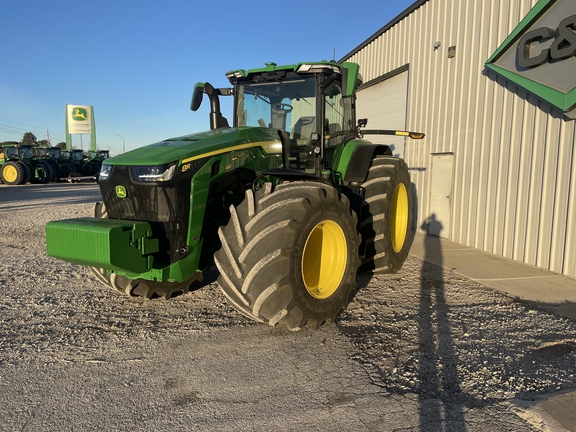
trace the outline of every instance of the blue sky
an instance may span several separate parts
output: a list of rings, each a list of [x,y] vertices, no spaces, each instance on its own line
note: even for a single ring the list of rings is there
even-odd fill
[[[20,141],[24,132],[31,131],[41,140],[49,130],[53,145],[65,140],[64,116],[66,104],[93,105],[98,147],[117,153],[122,151],[122,136],[127,150],[169,138],[209,129],[207,103],[197,113],[189,110],[192,88],[197,81],[208,81],[216,87],[229,86],[224,73],[232,69],[249,69],[263,66],[265,62],[284,64],[332,59],[335,50],[337,60],[347,54],[412,4],[414,0],[367,0],[360,2],[298,0],[275,2],[190,1],[170,0],[159,1],[107,0],[82,1],[38,0],[27,2],[0,0],[0,142],[11,140]],[[230,118],[229,104],[223,102],[224,115]],[[87,150],[89,136],[82,136],[83,147]],[[80,135],[73,135],[74,144],[80,146]]]

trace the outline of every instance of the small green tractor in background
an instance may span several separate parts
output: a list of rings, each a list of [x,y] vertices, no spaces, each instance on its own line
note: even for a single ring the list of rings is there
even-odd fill
[[[73,149],[68,152],[70,152],[70,160],[74,166],[73,172],[80,176],[95,176],[95,167],[91,164],[89,159],[82,149]]]
[[[97,176],[101,165],[101,161],[92,161],[89,159],[89,155],[80,149],[59,150],[60,150],[60,159],[58,176],[59,180],[63,180],[71,182],[75,182],[85,180],[97,180]]]
[[[98,176],[101,170],[102,162],[110,157],[109,150],[90,150],[88,153],[88,159],[93,169],[94,175]]]
[[[61,151],[61,148],[57,147],[40,146],[36,146],[35,150],[37,157],[47,162],[50,168],[49,177],[49,181],[52,182],[64,177],[67,177],[70,173],[72,163],[67,159],[63,158]]]
[[[74,164],[70,161],[69,157],[65,157],[62,153],[62,149],[58,147],[48,147],[47,150],[48,156],[48,160],[55,166],[57,179],[61,179],[66,178],[74,171]]]
[[[348,304],[351,291],[356,286],[356,272],[395,273],[404,264],[413,238],[413,193],[408,169],[404,160],[394,157],[389,145],[369,143],[362,134],[394,134],[419,139],[425,135],[403,131],[363,130],[368,120],[355,118],[355,91],[361,80],[357,63],[314,62],[283,66],[270,63],[263,68],[227,72],[232,88],[215,88],[207,82],[195,85],[191,107],[196,112],[206,94],[210,104],[210,131],[162,141],[104,160],[99,179],[102,202],[95,205],[94,216],[50,222],[46,225],[47,252],[50,256],[90,267],[98,280],[115,290],[133,296],[170,298],[176,292],[186,293],[193,282],[203,279],[203,271],[215,265],[219,271],[218,283],[232,305],[249,318],[272,325],[278,324],[293,330],[304,328],[316,329],[324,323],[331,323]],[[234,96],[233,126],[223,117],[220,108],[220,96]]]
[[[38,157],[33,145],[15,144],[17,145],[4,145],[0,151],[0,180],[7,185],[21,185],[29,182],[42,184],[50,182],[51,171],[51,167],[48,162]]]

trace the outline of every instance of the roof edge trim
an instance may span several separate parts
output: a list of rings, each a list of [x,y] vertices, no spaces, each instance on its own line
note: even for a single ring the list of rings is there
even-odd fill
[[[380,36],[398,23],[424,4],[430,0],[418,0],[406,9],[384,26],[357,47],[341,58],[338,62],[342,62],[345,61],[368,45],[375,40]]]

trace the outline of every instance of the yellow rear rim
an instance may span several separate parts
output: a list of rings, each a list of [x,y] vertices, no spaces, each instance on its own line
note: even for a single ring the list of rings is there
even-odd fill
[[[393,196],[390,226],[390,231],[393,249],[397,254],[401,251],[405,243],[408,230],[409,209],[408,198],[408,194],[405,185],[401,183],[396,188]]]
[[[335,221],[329,220],[324,220],[316,225],[309,234],[303,252],[301,265],[303,281],[308,292],[314,297],[318,299],[325,299],[331,296],[338,288],[345,272],[347,261],[347,243],[345,235],[341,227]]]
[[[2,173],[4,178],[5,179],[9,182],[13,182],[17,179],[18,175],[18,171],[15,167],[11,165],[6,165],[3,169]]]

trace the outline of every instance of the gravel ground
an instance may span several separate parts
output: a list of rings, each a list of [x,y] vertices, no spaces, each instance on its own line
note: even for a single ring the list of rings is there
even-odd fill
[[[348,430],[350,417],[344,410],[341,417],[335,407],[347,407],[354,398],[357,411],[359,395],[349,389],[331,389],[325,380],[363,381],[364,412],[349,430],[547,430],[536,421],[530,424],[514,414],[519,403],[576,388],[576,323],[517,302],[474,282],[411,256],[400,273],[390,276],[359,275],[351,304],[334,325],[315,332],[304,331],[293,333],[251,322],[231,308],[215,282],[215,270],[187,294],[165,300],[144,301],[119,295],[96,282],[87,269],[45,256],[44,226],[46,221],[90,215],[97,191],[93,189],[82,199],[62,194],[48,200],[34,194],[34,198],[20,201],[1,199],[6,187],[0,185],[0,224],[4,229],[0,241],[0,289],[4,297],[0,305],[0,395],[0,417],[9,419],[0,430],[41,430],[49,428],[92,430],[96,421],[87,410],[84,425],[63,427],[72,417],[63,417],[62,423],[49,423],[50,403],[56,399],[51,390],[64,373],[69,387],[79,380],[92,380],[115,389],[113,375],[106,379],[106,365],[137,365],[149,359],[154,364],[170,363],[162,354],[181,343],[199,346],[227,334],[238,342],[215,362],[235,356],[240,360],[264,348],[258,343],[284,343],[272,360],[282,362],[282,356],[296,356],[291,365],[293,376],[306,375],[298,389],[326,388],[322,403],[330,407],[330,420],[325,429],[317,425],[322,416],[308,407],[283,405],[275,409],[297,412],[300,419],[289,427],[295,430]],[[237,382],[215,390],[208,385],[200,391],[190,391],[172,395],[173,407],[196,406],[185,414],[210,430],[217,423],[224,431],[245,424],[256,430],[284,430],[288,422],[273,427],[244,416],[259,406],[244,401],[243,410],[224,422],[212,423],[200,418],[197,404],[210,390],[232,394],[243,385]],[[124,413],[109,418],[98,427],[143,430],[176,430],[178,425],[148,418],[143,425]],[[36,396],[37,406],[19,389],[27,381],[51,395]],[[191,378],[176,374],[164,380],[159,396]],[[140,413],[160,408],[129,403],[126,410]],[[352,372],[334,378],[330,363]],[[150,383],[140,377],[137,390],[146,396]],[[101,367],[97,371],[76,375],[76,367]],[[112,412],[119,404],[99,401]],[[371,415],[379,420],[372,425],[366,421]],[[221,396],[210,403],[225,404]],[[372,415],[367,400],[375,401]],[[381,408],[387,402],[396,409]],[[256,337],[250,343],[247,334]],[[304,361],[306,355],[316,358]]]

